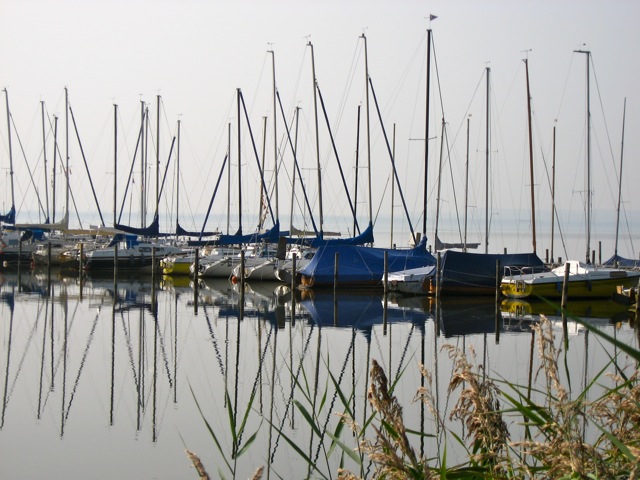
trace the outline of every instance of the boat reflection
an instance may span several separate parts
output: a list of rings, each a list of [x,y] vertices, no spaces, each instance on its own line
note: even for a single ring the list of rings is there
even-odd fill
[[[330,291],[305,291],[300,303],[310,316],[310,320],[317,326],[355,329],[369,335],[373,327],[377,325],[383,326],[390,323],[410,323],[423,328],[425,323],[430,317],[429,312],[414,308],[406,308],[390,303],[385,307],[383,298],[379,292],[364,291],[339,292],[335,294]]]
[[[585,330],[582,322],[597,326],[616,325],[629,319],[627,306],[609,299],[594,300],[590,299],[575,299],[568,302],[565,314],[568,334],[573,335],[579,334]],[[563,321],[563,312],[559,304],[542,300],[534,301],[527,301],[519,299],[506,299],[501,302],[500,308],[503,321],[503,327],[507,330],[515,330],[539,322],[542,316],[546,317],[552,324],[561,328]]]

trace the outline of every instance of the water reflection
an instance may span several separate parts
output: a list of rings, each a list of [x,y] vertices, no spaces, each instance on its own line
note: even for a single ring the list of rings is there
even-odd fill
[[[244,289],[225,280],[162,277],[153,283],[149,277],[90,278],[67,276],[54,269],[51,276],[42,273],[0,274],[1,368],[4,373],[2,410],[0,421],[0,448],[22,448],[41,458],[32,476],[45,476],[60,462],[73,466],[74,453],[93,443],[101,446],[87,462],[94,467],[116,455],[126,459],[120,477],[182,478],[191,474],[183,453],[185,445],[200,455],[206,466],[224,465],[255,433],[255,441],[233,471],[239,477],[248,477],[260,464],[283,478],[308,476],[307,463],[290,449],[286,439],[293,439],[307,457],[320,463],[326,474],[335,473],[341,461],[336,454],[325,462],[323,456],[337,426],[336,412],[350,411],[362,426],[371,414],[367,399],[369,365],[374,358],[386,371],[403,406],[409,427],[421,433],[418,452],[433,457],[443,452],[443,425],[432,418],[422,402],[413,402],[417,387],[432,388],[438,410],[444,419],[457,400],[447,389],[453,365],[440,348],[446,343],[483,352],[481,362],[502,377],[531,380],[533,341],[530,328],[542,314],[555,315],[547,306],[500,303],[491,298],[383,297],[380,292],[291,292],[281,285],[270,283],[245,284]],[[574,303],[574,310],[594,324],[632,342],[636,341],[623,306]],[[577,354],[566,365],[582,377],[609,358],[596,346],[571,340],[571,352]],[[9,454],[2,470],[10,477],[21,476],[24,463]],[[300,408],[316,413],[319,431],[310,428]],[[433,377],[431,386],[420,373],[416,365],[424,364]],[[216,434],[224,454],[217,451],[203,417]],[[112,465],[95,478],[114,478]],[[240,436],[229,426],[231,417],[235,426],[246,425]]]

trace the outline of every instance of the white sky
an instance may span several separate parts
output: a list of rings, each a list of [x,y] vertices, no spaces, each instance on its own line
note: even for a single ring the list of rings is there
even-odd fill
[[[395,123],[397,169],[415,230],[420,232],[424,143],[426,33],[429,13],[438,16],[431,24],[439,83],[432,69],[430,148],[428,235],[433,238],[437,171],[441,140],[442,100],[450,150],[442,179],[440,238],[454,242],[459,235],[454,206],[463,214],[467,115],[470,119],[469,241],[483,241],[485,201],[485,67],[491,67],[491,251],[501,251],[503,244],[521,250],[530,250],[530,206],[524,57],[528,54],[533,115],[533,133],[539,253],[548,247],[552,134],[556,124],[556,198],[565,235],[577,237],[567,245],[569,256],[584,257],[585,125],[585,55],[572,52],[578,48],[592,51],[591,90],[594,239],[611,243],[615,222],[621,142],[623,102],[627,98],[624,151],[623,220],[634,234],[640,226],[637,192],[640,112],[637,84],[640,77],[640,2],[626,1],[264,1],[135,0],[100,2],[89,0],[4,0],[0,5],[0,86],[7,89],[14,126],[13,147],[18,221],[38,221],[36,204],[18,136],[39,189],[43,189],[41,101],[45,102],[48,121],[59,115],[58,138],[64,155],[64,86],[69,88],[69,96],[105,220],[113,222],[113,103],[118,104],[118,206],[122,199],[139,129],[140,99],[149,103],[155,143],[156,95],[162,95],[160,146],[162,174],[177,123],[181,119],[181,169],[180,220],[185,228],[199,229],[227,147],[227,123],[232,122],[232,176],[237,176],[236,88],[242,88],[259,154],[262,150],[262,117],[268,116],[266,148],[267,177],[274,168],[270,49],[275,52],[276,82],[289,123],[296,105],[301,107],[298,153],[315,216],[319,223],[309,40],[313,43],[316,73],[349,188],[353,197],[358,105],[362,105],[359,164],[366,165],[363,31],[367,38],[369,70],[390,141]],[[323,116],[319,110],[324,230],[352,231],[352,223],[332,219],[350,214]],[[386,245],[390,213],[389,158],[371,99],[372,211],[377,220],[377,244]],[[243,231],[256,228],[250,216],[257,211],[258,172],[246,125],[243,118]],[[92,212],[94,204],[75,134],[70,130],[71,184],[79,211]],[[0,125],[1,209],[9,206],[7,128],[4,113]],[[289,227],[290,176],[280,171],[280,217],[283,229]],[[370,218],[364,169],[359,170],[358,221],[363,228]],[[408,232],[396,189],[395,209],[396,243],[403,244]],[[218,215],[226,214],[226,184],[213,205]],[[231,230],[237,229],[237,192],[233,186]],[[166,187],[161,209],[174,205],[173,186]],[[137,211],[138,180],[126,199]],[[48,126],[47,162],[52,163],[53,137]],[[636,252],[621,239],[620,253],[631,257]],[[293,158],[287,146],[283,162],[290,173]],[[208,227],[226,229],[226,220],[216,219]],[[278,118],[278,143],[283,143],[284,125]],[[155,192],[155,164],[151,165],[151,192]],[[130,223],[140,225],[135,212]],[[172,167],[167,181],[174,183]]]

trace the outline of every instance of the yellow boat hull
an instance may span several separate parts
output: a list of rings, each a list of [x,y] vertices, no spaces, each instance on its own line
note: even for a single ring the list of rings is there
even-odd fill
[[[573,298],[604,298],[611,297],[617,290],[619,286],[627,288],[638,284],[638,275],[631,276],[592,280],[581,279],[569,281],[568,286],[568,297]],[[516,279],[507,283],[503,282],[501,285],[501,290],[503,295],[509,298],[528,298],[532,297],[553,298],[562,298],[563,280],[560,276],[557,281],[536,283]]]

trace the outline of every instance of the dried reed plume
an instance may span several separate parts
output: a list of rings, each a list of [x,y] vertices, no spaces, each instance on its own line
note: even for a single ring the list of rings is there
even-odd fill
[[[598,478],[619,478],[615,471],[616,465],[610,461],[612,448],[618,450],[614,443],[631,441],[635,449],[638,445],[639,432],[638,428],[639,402],[637,381],[631,390],[619,389],[610,390],[596,403],[590,404],[586,398],[586,390],[572,399],[560,382],[558,371],[558,360],[562,349],[556,346],[551,323],[544,316],[539,325],[534,327],[538,337],[538,348],[541,360],[541,365],[538,374],[544,374],[546,379],[546,404],[542,415],[538,415],[537,432],[533,439],[514,444],[522,453],[533,456],[539,465],[544,466],[545,476],[552,478],[584,478],[594,475]],[[592,445],[585,441],[584,430],[588,419],[593,421],[599,417],[607,419],[610,427],[619,427],[610,430],[610,435],[604,434]],[[611,439],[617,437],[612,445]],[[601,448],[606,444],[610,445],[606,448]],[[633,471],[637,470],[637,461]]]
[[[374,442],[364,437],[360,444],[360,449],[367,454],[375,469],[375,478],[395,479],[418,478],[431,478],[426,461],[417,456],[410,444],[402,416],[402,408],[395,397],[389,391],[388,380],[381,366],[373,359],[370,375],[371,383],[368,393],[369,402],[380,418],[380,428],[374,426],[376,437]],[[340,470],[339,478],[345,480],[352,480],[356,478],[353,474],[345,470]],[[354,431],[358,432],[358,426],[353,422],[343,417],[343,419]]]
[[[209,480],[210,478],[199,457],[189,450],[187,448],[186,453],[196,470],[201,480]]]
[[[446,344],[442,349],[447,350],[454,363],[453,372],[449,387],[449,393],[461,386],[463,387],[458,400],[450,415],[450,419],[458,419],[464,422],[468,429],[467,438],[472,438],[471,461],[489,469],[493,476],[502,476],[505,472],[503,462],[508,440],[510,435],[502,415],[498,398],[500,391],[493,381],[483,374],[484,367],[480,365],[474,369],[463,351]]]

